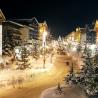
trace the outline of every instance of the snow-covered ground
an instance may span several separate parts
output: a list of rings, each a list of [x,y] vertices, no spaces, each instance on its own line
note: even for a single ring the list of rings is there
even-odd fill
[[[0,71],[0,84],[3,88],[3,85],[5,87],[6,86],[10,86],[13,80],[14,81],[18,81],[18,79],[22,79],[24,83],[25,82],[26,82],[34,80],[34,78],[36,78],[40,76],[38,75],[45,73],[49,73],[49,71],[53,68],[53,64],[49,64],[45,66],[48,66],[46,68],[38,67],[33,68],[24,70],[20,70],[6,69]]]
[[[48,67],[44,69],[38,65],[38,68],[37,66],[32,69],[22,71],[20,70],[6,70],[0,71],[0,79],[3,80],[14,80],[21,76],[22,77],[23,75],[25,82],[24,81],[23,86],[20,90],[16,84],[14,89],[12,85],[10,88],[4,88],[0,89],[0,98],[39,98],[39,97],[43,90],[44,90],[51,87],[57,86],[58,82],[63,83],[65,82],[61,80],[64,80],[64,78],[68,71],[70,66],[66,66],[65,60],[68,59],[70,60],[68,61],[72,61],[72,58],[67,58],[67,57],[63,55],[61,56],[55,56],[55,58],[53,60],[53,65],[45,65]],[[40,61],[38,61],[39,63],[37,64],[40,64]]]
[[[72,87],[68,87],[62,88],[62,92],[59,92],[57,89],[57,87],[54,87],[50,88],[46,89],[48,90],[43,91],[40,97],[41,98],[87,98],[83,92],[78,88],[74,87],[70,88]]]

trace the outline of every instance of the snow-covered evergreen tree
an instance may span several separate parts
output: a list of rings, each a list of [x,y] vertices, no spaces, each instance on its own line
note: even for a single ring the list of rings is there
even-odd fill
[[[78,44],[77,49],[78,56],[80,52],[81,54],[82,48],[81,44]]]
[[[28,66],[31,64],[28,63],[29,59],[28,60],[29,52],[26,48],[27,47],[23,46],[21,52],[21,60],[18,61],[18,68],[16,69],[20,69],[23,70],[30,67]]]
[[[39,57],[39,51],[38,53],[37,43],[35,43],[34,46],[32,54],[32,57],[37,61]]]
[[[78,86],[82,88],[87,95],[88,96],[93,96],[98,94],[98,71],[97,73],[98,69],[98,68],[94,62],[93,58],[90,56],[90,52],[85,48],[85,52],[84,50],[85,54],[83,58],[84,60],[84,65],[82,65],[82,68],[79,73],[75,73],[72,67],[74,66],[71,66],[71,70],[68,75],[65,79],[66,83],[72,85]]]

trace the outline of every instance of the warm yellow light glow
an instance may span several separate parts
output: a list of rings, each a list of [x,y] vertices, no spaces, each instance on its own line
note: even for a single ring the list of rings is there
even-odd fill
[[[98,25],[98,20],[96,20],[96,25]]]
[[[0,55],[2,55],[2,25],[0,25]]]
[[[43,28],[40,28],[39,31],[40,33],[44,33],[42,32],[44,31]]]
[[[44,56],[40,55],[40,59],[41,58]]]

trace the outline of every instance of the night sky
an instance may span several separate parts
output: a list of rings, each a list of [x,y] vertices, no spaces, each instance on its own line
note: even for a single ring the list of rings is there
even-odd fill
[[[39,22],[44,22],[42,21],[46,20],[50,30],[55,36],[62,35],[60,36],[64,36],[74,30],[78,26],[82,27],[86,24],[90,24],[97,19],[98,19],[98,1],[92,0],[59,0],[0,0],[0,7],[4,14],[7,20],[8,19],[26,18],[30,18],[35,17],[37,18]]]

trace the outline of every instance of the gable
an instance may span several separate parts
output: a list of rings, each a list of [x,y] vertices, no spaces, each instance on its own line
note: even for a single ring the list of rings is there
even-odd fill
[[[1,10],[0,8],[0,22],[5,21],[6,20],[4,15]]]

